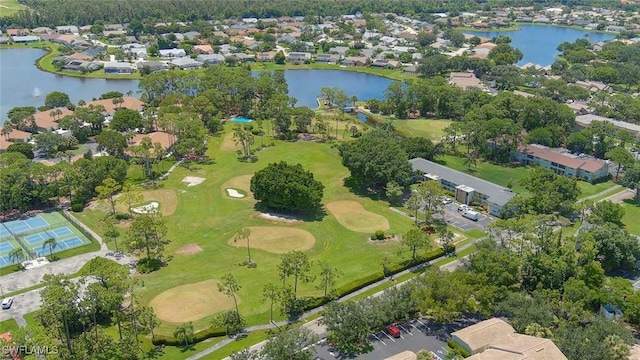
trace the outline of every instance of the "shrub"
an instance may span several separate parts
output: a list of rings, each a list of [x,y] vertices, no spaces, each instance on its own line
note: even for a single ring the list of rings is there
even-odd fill
[[[117,220],[127,220],[131,218],[131,215],[127,213],[116,213],[115,218]]]
[[[469,352],[453,340],[449,339],[446,344],[458,354],[465,358],[472,356]]]
[[[162,265],[162,261],[158,259],[144,258],[138,261],[137,265],[136,270],[141,273],[149,273],[158,270]]]
[[[375,233],[371,235],[370,238],[371,240],[375,240],[377,239],[377,235]]]
[[[227,335],[225,329],[219,328],[210,328],[195,333],[192,338],[190,344],[194,344],[205,340],[214,337],[218,337]],[[153,343],[154,345],[177,346],[184,346],[184,341],[178,339],[174,337],[170,336],[155,335],[155,338]]]
[[[376,239],[379,240],[383,240],[385,236],[385,234],[383,230],[377,230],[375,233]]]
[[[71,210],[74,212],[82,212],[84,208],[84,205],[81,203],[73,203],[71,206]]]

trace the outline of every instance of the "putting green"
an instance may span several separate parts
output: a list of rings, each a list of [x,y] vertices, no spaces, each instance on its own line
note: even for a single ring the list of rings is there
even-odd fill
[[[247,228],[251,231],[249,239],[251,248],[263,250],[272,253],[283,254],[293,250],[304,251],[311,249],[315,244],[315,238],[312,234],[305,230],[289,227],[278,227],[256,226]],[[245,247],[246,249],[247,244],[245,240],[241,240],[235,241],[235,236],[228,240],[228,244],[235,247]]]
[[[254,199],[250,190],[250,183],[253,173],[248,175],[243,175],[232,178],[224,182],[221,186],[221,190],[224,197],[231,199],[239,200]],[[237,198],[231,197],[227,191],[227,189],[235,189],[244,192],[245,196],[241,198]]]
[[[389,230],[389,222],[385,217],[365,210],[359,202],[355,201],[336,201],[326,204],[327,210],[334,216],[341,225],[348,229],[356,232],[369,233],[375,232],[377,230]]]
[[[181,323],[198,320],[211,314],[230,309],[234,307],[234,303],[233,299],[219,292],[217,287],[218,281],[214,279],[180,286],[169,289],[159,294],[151,300],[150,305],[155,311],[156,315],[160,320],[175,323]]]

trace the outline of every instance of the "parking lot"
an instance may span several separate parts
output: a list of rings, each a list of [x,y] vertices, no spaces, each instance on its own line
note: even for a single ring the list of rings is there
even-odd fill
[[[436,355],[436,359],[442,360],[446,353],[446,338],[449,335],[443,330],[435,330],[433,326],[426,321],[421,319],[415,319],[409,322],[398,324],[397,327],[400,331],[400,337],[395,338],[383,331],[371,335],[367,338],[373,346],[373,351],[367,353],[353,358],[354,359],[381,360],[407,350],[417,352],[423,349],[430,351]],[[340,359],[345,359],[349,357],[343,357],[328,344],[323,340],[316,348],[316,357],[323,360]]]
[[[479,217],[477,221],[474,221],[463,217],[461,212],[458,211],[459,204],[454,202],[449,204],[445,205],[445,212],[443,220],[447,222],[447,223],[464,231],[474,229],[478,229],[484,231],[486,228],[494,219],[488,216],[483,213],[479,212]]]

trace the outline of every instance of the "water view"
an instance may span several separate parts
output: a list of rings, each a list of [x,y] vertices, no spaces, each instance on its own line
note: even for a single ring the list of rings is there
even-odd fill
[[[465,31],[465,33],[483,37],[491,38],[503,35],[511,37],[512,41],[511,45],[519,49],[523,52],[523,58],[517,65],[522,65],[530,62],[544,66],[552,64],[559,53],[556,49],[559,44],[566,41],[573,42],[580,38],[586,38],[592,42],[606,41],[615,38],[615,34],[608,34],[576,29],[547,26],[528,25],[518,25],[520,30],[516,31],[488,32],[481,32]]]
[[[41,71],[34,65],[36,60],[45,53],[41,49],[2,49],[0,53],[0,123],[6,119],[6,112],[16,106],[43,106],[46,94],[55,91],[61,91],[68,94],[72,102],[76,103],[81,99],[88,100],[110,91],[118,91],[124,94],[130,91],[137,95],[138,87],[138,80],[112,80],[80,78],[58,75]],[[289,88],[289,95],[297,98],[297,106],[317,107],[316,99],[322,87],[338,87],[350,96],[354,95],[361,100],[372,98],[380,98],[391,81],[385,78],[366,74],[337,70],[292,70],[284,72]]]

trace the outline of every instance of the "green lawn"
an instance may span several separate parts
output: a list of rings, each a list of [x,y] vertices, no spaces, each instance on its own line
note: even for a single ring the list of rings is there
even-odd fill
[[[511,187],[515,192],[520,193],[527,191],[517,182],[527,176],[529,167],[521,166],[496,165],[488,162],[478,161],[476,166],[467,167],[464,163],[464,158],[450,155],[446,155],[438,158],[438,162],[451,168],[505,187]]]
[[[596,184],[592,184],[584,181],[579,181],[578,186],[581,191],[580,198],[584,198],[589,196],[593,196],[614,186],[616,184],[610,180],[609,181],[601,183]],[[613,195],[613,192],[606,196]]]
[[[640,207],[635,203],[633,199],[623,201],[622,205],[625,211],[625,213],[622,219],[622,222],[628,232],[638,236],[640,236],[640,221],[637,220],[640,219]]]
[[[269,338],[271,333],[269,330],[261,330],[249,333],[247,337],[233,341],[220,349],[202,358],[208,360],[214,360],[223,359],[243,349],[258,343],[265,340]]]
[[[17,330],[19,327],[17,323],[14,319],[7,319],[9,320],[1,321],[0,324],[0,334]]]
[[[168,266],[154,273],[140,276],[144,281],[144,287],[139,290],[139,296],[144,303],[149,303],[156,295],[175,286],[219,278],[226,273],[232,272],[243,286],[239,293],[241,313],[246,317],[250,325],[267,323],[269,319],[269,305],[261,301],[261,290],[266,283],[281,283],[276,271],[281,256],[254,248],[251,259],[259,265],[254,270],[238,265],[246,259],[246,249],[232,247],[226,243],[237,231],[246,226],[293,226],[308,231],[316,237],[316,245],[306,253],[314,263],[322,259],[341,269],[344,274],[337,282],[338,287],[379,270],[377,266],[385,256],[398,259],[394,253],[398,245],[370,245],[367,241],[370,234],[353,232],[345,228],[330,214],[324,214],[320,220],[306,220],[294,225],[277,224],[257,218],[253,200],[234,200],[223,196],[222,184],[229,179],[242,175],[252,174],[272,162],[282,160],[292,163],[300,163],[326,185],[323,203],[339,200],[353,200],[359,202],[367,210],[387,218],[390,225],[389,233],[403,233],[412,227],[412,222],[409,218],[391,211],[386,202],[354,194],[344,184],[344,178],[348,176],[348,170],[340,165],[340,158],[336,149],[329,144],[305,142],[290,143],[278,141],[276,146],[257,153],[259,161],[255,163],[238,162],[235,151],[220,151],[223,136],[209,138],[209,156],[213,159],[212,164],[180,167],[160,184],[161,188],[175,190],[178,201],[176,212],[166,218],[169,231],[167,238],[172,241],[166,248],[166,254],[174,257]],[[86,210],[77,216],[99,233],[98,219],[103,215],[99,210]],[[313,296],[320,295],[317,282],[299,285],[298,296]],[[198,244],[204,251],[192,255],[175,254],[177,249],[192,242]],[[189,187],[181,181],[186,175],[207,178],[201,185]],[[212,308],[210,315],[194,322],[197,330],[208,328],[212,316],[219,310]],[[170,335],[177,324],[173,323],[162,323],[157,333]],[[232,125],[228,125],[226,131],[230,132]],[[313,272],[319,271],[314,265]]]
[[[423,119],[411,119],[407,120],[394,120],[393,123],[394,127],[404,136],[409,137],[424,137],[438,143],[445,134],[444,129],[452,123],[452,121],[443,119],[439,120]]]
[[[21,10],[23,10],[27,8],[26,6],[18,3],[18,0],[0,0],[0,17],[8,16],[13,14]]]

